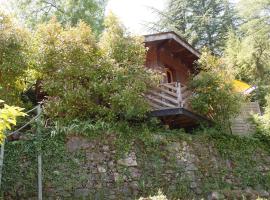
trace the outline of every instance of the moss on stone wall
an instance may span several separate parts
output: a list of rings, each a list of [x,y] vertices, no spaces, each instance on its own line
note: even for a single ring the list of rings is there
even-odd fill
[[[53,136],[44,133],[42,144],[43,159],[44,193],[46,199],[137,199],[142,196],[156,195],[159,188],[170,199],[190,199],[198,197],[208,197],[216,191],[223,199],[242,195],[252,198],[259,196],[269,197],[270,187],[270,153],[264,150],[259,141],[249,138],[242,138],[235,136],[224,136],[205,131],[193,135],[187,134],[182,131],[163,131],[156,133],[151,133],[143,138],[130,136],[128,140],[119,139],[119,134],[108,133],[90,138],[74,134],[66,136],[61,134]],[[24,141],[13,142],[7,144],[3,177],[3,190],[5,199],[36,199],[37,165],[37,160],[35,148],[36,140],[32,138]],[[125,146],[129,147],[124,152]]]

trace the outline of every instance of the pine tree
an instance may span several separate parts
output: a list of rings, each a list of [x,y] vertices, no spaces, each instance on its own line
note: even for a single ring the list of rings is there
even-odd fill
[[[235,26],[235,12],[232,6],[228,0],[169,0],[169,1],[165,10],[160,12],[159,13],[160,18],[158,22],[154,24],[154,30],[172,30],[178,33],[187,40],[194,46],[200,49],[205,46],[206,46],[210,49],[216,53],[220,53],[226,39],[226,35],[229,29]]]

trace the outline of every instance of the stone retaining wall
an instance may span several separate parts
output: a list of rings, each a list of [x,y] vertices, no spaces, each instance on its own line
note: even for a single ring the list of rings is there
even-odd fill
[[[144,153],[144,149],[138,144],[134,143],[129,152],[119,157],[116,153],[114,142],[115,138],[111,136],[105,140],[89,139],[77,136],[71,136],[67,142],[67,150],[72,154],[74,154],[74,158],[80,167],[71,172],[66,172],[68,177],[68,173],[73,173],[78,176],[77,184],[72,186],[72,191],[62,191],[61,188],[44,188],[49,199],[87,199],[138,199],[139,197],[152,194],[160,189],[171,197],[187,197],[187,199],[206,197],[209,199],[218,199],[229,198],[231,194],[240,196],[245,195],[248,197],[254,198],[258,195],[265,197],[269,197],[269,191],[262,189],[246,188],[242,188],[238,179],[231,174],[222,174],[223,169],[229,170],[234,167],[230,160],[222,160],[214,148],[209,144],[194,144],[192,145],[185,141],[172,141],[168,143],[164,142],[162,136],[157,136],[156,139],[159,144],[159,151]],[[225,184],[232,185],[234,193],[215,191],[205,194],[206,186],[203,181],[206,177],[215,177],[217,182],[219,176]],[[269,173],[270,156],[267,157],[266,165],[260,166],[260,172],[265,174]],[[80,156],[76,157],[79,151]]]

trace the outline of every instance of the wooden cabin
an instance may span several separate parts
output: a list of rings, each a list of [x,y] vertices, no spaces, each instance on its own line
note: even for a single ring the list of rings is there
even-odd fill
[[[169,125],[172,127],[189,128],[198,125],[201,120],[209,122],[207,118],[199,115],[192,111],[189,105],[189,99],[192,94],[188,89],[186,85],[191,75],[195,73],[194,62],[199,59],[200,53],[178,35],[173,32],[164,32],[155,34],[147,35],[145,37],[145,45],[148,50],[146,60],[146,67],[156,70],[163,74],[164,77],[161,84],[156,88],[150,91],[147,95],[148,100],[153,109],[152,115],[160,118],[164,123]]]

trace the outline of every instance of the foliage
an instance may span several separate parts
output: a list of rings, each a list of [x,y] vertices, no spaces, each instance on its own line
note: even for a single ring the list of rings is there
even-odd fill
[[[35,198],[37,195],[37,184],[35,184],[37,179],[37,161],[38,147],[41,146],[42,152],[42,159],[43,187],[46,187],[47,183],[56,188],[63,187],[63,189],[71,189],[72,184],[76,185],[81,177],[78,172],[73,175],[69,173],[68,178],[60,172],[58,166],[63,165],[67,170],[74,171],[78,165],[75,161],[75,159],[71,157],[71,154],[66,151],[65,141],[66,141],[62,134],[56,135],[51,135],[51,128],[49,127],[41,129],[41,139],[36,133],[36,127],[32,127],[32,129],[24,132],[24,137],[28,139],[10,142],[7,142],[5,146],[5,156],[2,181],[4,182],[2,191],[4,191],[5,197],[9,197],[11,199],[22,198],[26,199],[31,197]],[[79,154],[76,155],[76,159],[80,159]]]
[[[46,113],[52,118],[65,119],[100,119],[109,120],[124,119],[128,120],[133,119],[140,119],[144,117],[149,108],[148,104],[146,103],[143,95],[150,87],[156,83],[156,78],[153,73],[144,67],[144,62],[145,50],[141,39],[129,36],[121,27],[115,17],[110,15],[106,21],[106,28],[99,43],[95,41],[91,28],[86,24],[82,22],[74,27],[64,27],[54,19],[47,24],[40,25],[35,36],[36,40],[34,50],[35,48],[37,53],[35,65],[42,81],[42,86],[48,97],[45,104]]]
[[[226,45],[225,52],[226,63],[232,68],[234,68],[237,78],[246,81],[251,84],[256,84],[259,88],[258,95],[254,98],[259,101],[263,107],[265,103],[264,99],[266,95],[270,90],[269,84],[270,70],[270,35],[269,37],[270,27],[269,21],[270,17],[269,14],[270,2],[267,0],[260,0],[256,1],[248,0],[243,0],[238,2],[238,14],[242,21],[238,29],[230,32]]]
[[[190,81],[189,86],[194,93],[194,94],[191,100],[191,106],[194,110],[203,115],[207,115],[214,119],[220,127],[226,128],[225,129],[229,128],[230,121],[238,112],[241,106],[241,96],[235,92],[232,83],[233,77],[223,66],[221,60],[216,57],[211,55],[208,51],[204,51],[199,61],[198,62],[201,72],[197,75]]]
[[[119,113],[121,118],[126,119],[130,119],[135,117],[142,118],[149,109],[148,105],[143,95],[147,90],[158,83],[160,77],[145,67],[146,50],[143,44],[143,38],[129,35],[113,14],[109,14],[105,22],[106,27],[100,41],[101,50],[110,62],[113,68],[110,74],[114,77],[110,79],[106,85],[110,88],[110,94],[111,107],[115,113]]]
[[[140,137],[144,129],[136,127],[132,127],[127,124],[116,127],[107,134],[93,134],[97,130],[103,130],[99,122],[96,126],[92,123],[91,128],[87,128],[86,132],[88,136],[95,135],[95,137],[89,140],[90,144],[95,141],[102,146],[106,144],[114,149],[118,148],[114,143],[122,143],[122,145],[130,145],[132,142],[132,150],[136,152],[136,157],[141,174],[138,184],[139,188],[139,196],[153,197],[160,188],[168,199],[182,199],[196,197],[193,190],[190,189],[191,180],[183,178],[186,174],[184,169],[176,161],[174,156],[169,156],[167,147],[171,147],[175,143],[183,144],[185,141],[194,154],[198,159],[195,166],[199,169],[196,173],[200,178],[202,190],[201,196],[207,196],[209,192],[227,189],[243,188],[250,187],[255,188],[259,186],[265,190],[269,190],[269,180],[270,176],[259,171],[259,166],[267,165],[267,154],[261,157],[265,152],[261,149],[262,143],[258,140],[251,138],[246,138],[230,135],[220,134],[220,130],[210,129],[197,130],[194,134],[188,134],[178,130],[171,131],[153,128],[149,133],[150,146],[146,136]],[[6,144],[6,149],[3,182],[3,189],[5,196],[14,199],[18,196],[21,198],[35,197],[37,189],[35,184],[37,163],[37,145],[42,144],[44,196],[46,199],[53,195],[59,195],[59,198],[76,199],[73,195],[75,189],[79,185],[89,184],[89,178],[91,173],[87,167],[83,168],[88,161],[84,150],[80,150],[72,153],[67,151],[66,143],[68,138],[67,134],[74,134],[82,128],[63,129],[46,122],[47,127],[42,129],[42,137],[39,141],[34,129],[26,133],[27,140],[11,142]],[[106,184],[103,187],[104,176],[100,176],[100,179],[95,179],[96,183],[101,184],[105,192],[107,188]],[[129,129],[129,138],[125,140],[121,139],[118,135],[123,135]],[[126,175],[127,172],[119,166],[116,171],[121,175]],[[124,183],[116,183],[114,188],[121,193],[120,189]],[[233,177],[235,181],[228,183],[224,180],[229,177]],[[111,134],[116,134],[115,141],[108,139]],[[169,171],[174,171],[169,176],[164,175]],[[87,121],[84,126],[81,121],[80,127],[87,126]],[[117,162],[118,157],[113,157],[114,162]],[[227,163],[232,163],[229,169]],[[168,181],[167,178],[172,178],[172,181]],[[93,189],[96,194],[99,191]],[[212,163],[215,165],[208,165]]]
[[[29,38],[29,33],[24,29],[19,27],[16,23],[13,18],[1,12],[0,13],[0,95],[2,99],[11,103],[12,104],[21,105],[20,97],[21,93],[26,89],[27,85],[27,73],[29,68],[28,63],[28,54],[27,50]]]
[[[47,98],[44,105],[48,119],[39,139],[34,132],[34,128],[25,135],[27,140],[8,143],[3,180],[3,190],[9,194],[14,194],[11,198],[29,198],[35,192],[37,147],[42,147],[43,159],[44,185],[48,188],[60,188],[60,192],[71,191],[85,180],[86,174],[79,164],[87,159],[80,154],[72,155],[66,151],[66,134],[77,134],[106,140],[109,133],[114,132],[116,140],[113,144],[117,151],[115,155],[127,152],[135,143],[139,164],[146,163],[142,167],[142,177],[138,182],[141,192],[147,196],[161,187],[169,197],[175,198],[180,196],[184,198],[191,193],[189,180],[177,179],[174,184],[163,179],[167,169],[175,171],[175,175],[181,177],[183,171],[166,152],[165,145],[171,142],[191,142],[193,148],[199,147],[196,152],[199,159],[206,157],[202,149],[209,153],[211,146],[204,144],[212,144],[224,160],[236,164],[230,170],[225,166],[218,166],[218,173],[214,174],[215,169],[208,166],[199,166],[205,194],[211,191],[236,186],[223,181],[230,172],[246,187],[261,185],[263,187],[269,189],[270,176],[261,174],[256,161],[261,157],[257,153],[264,142],[269,148],[270,140],[270,107],[266,107],[265,116],[257,118],[258,132],[255,138],[242,138],[227,135],[215,129],[205,129],[204,134],[186,135],[183,131],[158,129],[156,123],[151,124],[141,123],[149,109],[143,95],[150,87],[156,84],[159,77],[144,67],[145,51],[142,38],[135,37],[129,34],[115,16],[110,14],[104,24],[105,30],[97,42],[94,34],[102,29],[104,3],[100,1],[40,1],[20,0],[22,6],[27,15],[34,10],[37,14],[37,20],[30,21],[38,26],[31,40],[31,56],[28,55],[29,33],[15,24],[12,19],[4,15],[0,19],[0,97],[11,102],[19,102],[19,95],[26,89],[29,69],[34,70],[37,77]],[[196,93],[191,102],[193,109],[202,114],[212,114],[220,126],[228,126],[230,118],[236,115],[242,101],[241,97],[234,93],[231,81],[234,77],[233,70],[240,79],[259,82],[265,86],[269,77],[269,40],[269,30],[269,19],[263,10],[267,7],[267,0],[259,0],[256,5],[249,1],[241,1],[248,9],[250,5],[251,12],[246,8],[241,15],[244,22],[239,32],[231,33],[227,45],[225,62],[206,51],[202,51],[202,56],[198,63],[201,71],[190,83],[191,89]],[[224,41],[224,36],[229,26],[233,25],[230,5],[225,1],[197,1],[172,1],[168,21],[180,16],[176,25],[169,21],[182,34],[199,47],[205,44],[219,53]],[[24,115],[21,108],[4,105],[0,112],[0,141],[4,140],[2,132],[16,122],[14,118]],[[41,21],[48,21],[53,14],[57,16],[46,24],[37,24]],[[157,132],[162,132],[161,135],[152,136]],[[82,19],[86,22],[77,23]],[[20,192],[27,194],[22,197]],[[63,14],[60,9],[66,9]]]
[[[25,116],[25,113],[22,112],[23,109],[19,107],[11,106],[6,105],[8,104],[4,104],[4,107],[0,109],[0,144],[2,144],[5,138],[5,132],[8,128],[9,130],[11,129],[11,125],[16,125],[16,118],[20,116]],[[0,103],[3,103],[2,99],[1,101],[0,99]]]
[[[253,119],[256,125],[256,134],[255,136],[261,140],[263,142],[269,147],[270,145],[270,95],[266,96],[267,104],[265,108],[265,112],[264,115],[260,116],[254,116],[254,118]]]
[[[100,33],[103,28],[103,24],[102,26],[104,16],[105,8],[107,1],[105,0],[50,0],[46,1],[40,0],[20,0],[15,2],[19,9],[20,13],[22,16],[30,26],[35,26],[39,24],[51,20],[52,16],[56,16],[59,21],[63,24],[68,24],[74,26],[81,20],[90,25],[96,33]]]
[[[260,166],[268,166],[268,162],[264,162],[264,156],[269,154],[269,147],[265,147],[261,141],[256,138],[250,137],[244,137],[226,134],[221,134],[219,129],[211,128],[201,130],[197,130],[198,135],[193,138],[192,143],[196,144],[196,143],[200,142],[202,146],[198,146],[196,154],[199,156],[208,157],[206,152],[201,153],[203,147],[207,144],[206,151],[209,151],[209,147],[213,152],[217,151],[218,156],[216,158],[213,164],[219,167],[215,170],[214,166],[206,165],[208,169],[205,171],[205,165],[200,167],[207,174],[204,178],[202,183],[204,191],[213,191],[227,189],[231,193],[236,183],[241,183],[241,188],[245,188],[250,187],[256,189],[259,185],[269,191],[269,187],[270,173],[265,173],[260,170]],[[230,183],[225,180],[230,177],[234,177]],[[224,162],[219,163],[221,158]],[[220,163],[220,165],[216,164]]]
[[[143,44],[145,38],[141,37],[131,36],[126,30],[124,26],[113,13],[110,12],[105,20],[105,30],[101,36],[100,42],[99,44],[104,54],[108,57],[113,60],[121,66],[118,67],[128,67],[124,65],[135,63],[133,65],[143,66],[145,62],[145,58],[146,50]]]
[[[163,11],[159,12],[160,20],[154,24],[154,29],[163,30],[174,30],[191,43],[194,47],[201,48],[206,46],[216,53],[220,53],[225,42],[226,38],[227,32],[231,27],[235,27],[235,13],[234,9],[228,0],[169,0],[166,9]]]
[[[270,71],[269,59],[269,39],[263,38],[257,33],[251,36],[243,37],[245,38],[239,38],[236,34],[231,33],[228,38],[226,52],[225,50],[226,56],[226,61],[228,62],[229,66],[234,67],[237,76],[240,79],[253,83],[258,83],[259,81],[268,80],[269,75]]]

